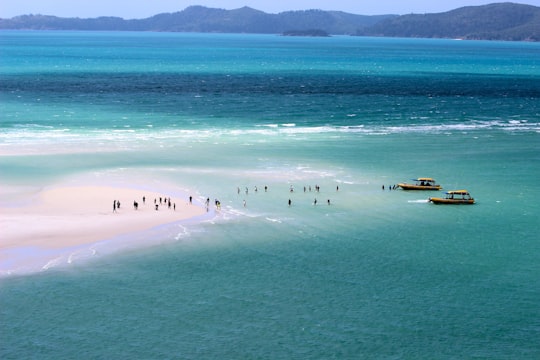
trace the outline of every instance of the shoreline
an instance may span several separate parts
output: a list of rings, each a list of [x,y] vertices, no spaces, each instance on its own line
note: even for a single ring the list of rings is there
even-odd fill
[[[155,191],[144,190],[132,187],[118,187],[105,185],[77,186],[69,185],[45,188],[40,191],[18,197],[17,201],[10,199],[9,204],[3,203],[0,207],[0,226],[2,230],[0,237],[0,272],[9,272],[16,269],[19,265],[28,265],[36,256],[35,252],[57,253],[65,249],[77,248],[142,232],[165,225],[197,218],[208,213],[203,205],[178,196],[173,196]],[[120,206],[115,205],[118,200]],[[17,259],[12,258],[15,253]]]

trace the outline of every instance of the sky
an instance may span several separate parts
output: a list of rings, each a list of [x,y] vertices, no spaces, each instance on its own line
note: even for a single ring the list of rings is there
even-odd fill
[[[495,2],[503,2],[508,0],[408,0],[404,1],[398,0],[274,0],[142,0],[97,0],[87,1],[65,0],[3,0],[0,6],[0,18],[9,18],[20,15],[29,14],[53,15],[61,17],[72,17],[89,18],[101,16],[116,16],[128,19],[136,19],[149,17],[159,13],[180,11],[191,5],[200,5],[213,8],[234,9],[246,6],[269,13],[277,13],[285,11],[314,9],[329,10],[337,10],[355,14],[366,15],[425,13],[431,13],[448,11],[463,6],[470,6],[483,5]],[[540,6],[540,0],[512,0],[518,3]]]

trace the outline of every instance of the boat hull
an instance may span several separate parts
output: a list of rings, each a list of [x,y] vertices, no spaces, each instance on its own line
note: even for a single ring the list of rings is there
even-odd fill
[[[407,184],[401,183],[397,185],[400,187],[404,190],[428,190],[435,191],[440,190],[443,188],[439,185],[423,185]]]
[[[435,198],[429,198],[430,199],[428,200],[434,204],[446,204],[463,205],[467,205],[474,204],[475,203],[474,199],[455,199]]]

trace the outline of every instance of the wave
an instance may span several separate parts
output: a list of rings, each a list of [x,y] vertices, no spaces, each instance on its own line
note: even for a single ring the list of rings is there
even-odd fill
[[[364,124],[346,125],[299,126],[295,124],[258,124],[253,127],[239,128],[218,127],[210,129],[179,129],[154,127],[114,129],[93,129],[75,128],[44,126],[33,124],[23,124],[9,128],[4,128],[0,135],[0,148],[18,144],[48,145],[81,145],[81,152],[85,149],[84,144],[88,144],[88,140],[100,141],[109,145],[108,149],[126,146],[129,148],[138,144],[153,144],[182,139],[199,142],[223,140],[229,137],[249,137],[249,141],[258,141],[263,137],[276,137],[284,135],[293,137],[301,135],[315,135],[319,134],[332,135],[339,139],[340,134],[381,135],[416,133],[434,134],[460,132],[471,132],[485,130],[516,132],[540,132],[540,123],[514,119],[506,120],[496,119],[494,120],[478,120],[467,122],[456,123],[388,125],[368,125]],[[92,151],[96,149],[87,145]]]

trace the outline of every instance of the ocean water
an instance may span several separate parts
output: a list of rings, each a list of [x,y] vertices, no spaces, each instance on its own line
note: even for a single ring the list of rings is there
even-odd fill
[[[10,205],[18,196],[53,184],[94,183],[134,185],[143,190],[167,188],[182,197],[192,193],[199,203],[208,197],[221,200],[222,208],[197,219],[80,247],[40,254],[31,267],[4,264],[0,284],[0,355],[1,359],[36,358],[328,359],[391,358],[421,359],[448,358],[533,359],[540,358],[540,197],[537,183],[540,173],[540,44],[530,43],[346,37],[304,38],[263,35],[4,31],[0,33],[0,182],[10,191],[2,191],[2,204]],[[434,193],[388,190],[388,186],[420,176],[434,177],[446,190],[466,188],[478,202],[472,206],[437,206],[426,202]]]

